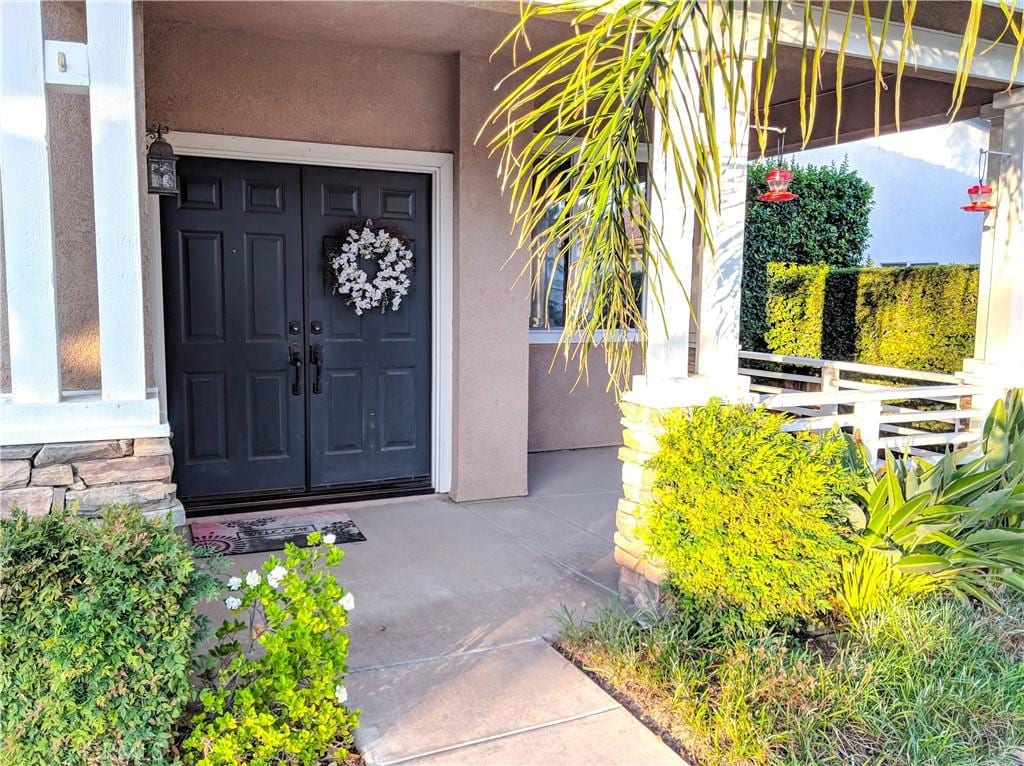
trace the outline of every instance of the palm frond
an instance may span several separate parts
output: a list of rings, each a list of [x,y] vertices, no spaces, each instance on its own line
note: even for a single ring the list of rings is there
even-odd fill
[[[918,15],[916,0],[899,0],[903,27],[898,41],[890,40],[894,3],[888,0],[877,20],[868,1],[796,0],[605,0],[527,1],[499,49],[511,50],[514,63],[499,103],[480,132],[497,159],[503,191],[507,196],[520,248],[530,254],[523,268],[536,290],[551,294],[553,274],[543,285],[543,262],[552,253],[571,261],[561,351],[579,361],[581,377],[585,375],[589,348],[602,344],[612,384],[619,392],[629,378],[634,345],[602,331],[612,328],[635,328],[641,349],[646,342],[646,322],[664,321],[664,294],[671,279],[688,291],[691,253],[669,252],[657,214],[671,186],[679,188],[686,205],[686,220],[670,220],[667,225],[696,229],[711,249],[721,197],[721,178],[727,162],[745,149],[748,108],[763,153],[778,70],[780,26],[798,19],[802,30],[799,109],[803,144],[813,135],[826,51],[836,51],[836,138],[841,117],[844,64],[851,35],[865,36],[875,81],[875,131],[880,129],[881,98],[895,78],[896,121],[906,65],[914,50],[913,28]],[[984,0],[972,0],[962,39],[950,103],[951,114],[963,103],[977,46]],[[1024,13],[1018,15],[1013,0],[999,0],[1006,22],[1002,35],[1015,41],[1014,77],[1024,46]],[[566,38],[544,50],[532,51],[527,29],[540,20],[564,22]],[[651,172],[644,192],[635,158],[644,146],[663,161],[662,174]],[[646,281],[648,316],[642,315],[632,276],[639,267]],[[841,13],[841,34],[831,19]],[[888,71],[896,46],[895,75]]]

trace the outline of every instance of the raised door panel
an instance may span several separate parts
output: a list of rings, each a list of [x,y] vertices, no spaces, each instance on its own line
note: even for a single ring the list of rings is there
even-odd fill
[[[324,383],[320,394],[310,393],[310,483],[313,488],[335,487],[353,483],[400,481],[430,476],[430,319],[431,315],[430,182],[425,175],[326,168],[303,168],[304,235],[307,257],[307,311],[310,322],[322,322],[323,332],[310,336],[310,342],[324,348]],[[334,292],[324,270],[323,238],[344,237],[349,228],[361,228],[368,218],[411,241],[415,260],[410,291],[397,311],[372,309],[360,315]],[[364,261],[363,267],[372,278],[376,264]],[[346,204],[360,214],[342,216]]]
[[[179,162],[182,196],[161,198],[161,206],[166,326],[181,329],[167,337],[168,389],[168,416],[174,436],[175,474],[179,495],[188,504],[190,499],[274,491],[303,491],[306,485],[305,398],[292,392],[288,346],[302,339],[289,335],[289,322],[303,323],[303,272],[300,173],[295,166],[184,157]]]

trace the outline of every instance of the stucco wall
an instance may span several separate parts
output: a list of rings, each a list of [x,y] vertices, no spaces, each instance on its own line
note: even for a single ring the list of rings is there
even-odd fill
[[[593,349],[588,356],[589,377],[578,381],[578,359],[566,360],[556,349],[556,345],[534,344],[529,347],[529,422],[528,451],[542,451],[620,445],[622,438],[621,414],[617,405],[614,392],[607,389],[608,377],[602,348]],[[641,359],[636,348],[633,363],[635,373],[641,370]]]
[[[500,269],[516,243],[508,233],[511,224],[495,178],[495,166],[484,147],[474,145],[479,128],[494,102],[493,86],[505,70],[480,57],[383,50],[265,37],[181,24],[148,25],[146,32],[147,118],[177,130],[354,145],[451,152],[455,153],[454,406],[454,451],[452,495],[460,500],[526,494],[528,368],[528,305],[526,284],[515,286],[515,269]]]
[[[146,29],[147,120],[167,124],[174,130],[341,144],[453,152],[455,145],[455,62],[452,56],[355,47],[341,42],[297,41],[183,24],[149,24]]]
[[[495,175],[496,165],[484,146],[475,144],[476,134],[495,102],[494,85],[500,74],[485,58],[462,54],[458,62],[459,103],[458,108],[459,145],[456,157],[456,225],[457,265],[455,277],[455,454],[453,496],[460,500],[519,495],[527,493],[528,357],[529,296],[527,280],[516,280],[516,265],[501,268],[517,243],[511,235],[507,203],[500,197]]]

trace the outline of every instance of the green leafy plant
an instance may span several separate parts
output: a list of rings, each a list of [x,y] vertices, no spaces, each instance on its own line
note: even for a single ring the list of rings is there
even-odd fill
[[[0,522],[0,759],[11,766],[103,766],[165,763],[176,725],[192,692],[189,676],[194,648],[205,627],[193,610],[199,598],[215,596],[216,582],[197,570],[188,547],[170,525],[144,519],[139,511],[117,506],[106,511],[100,519],[82,518],[66,511],[32,519],[19,512]]]
[[[1020,389],[995,404],[985,423],[982,441],[946,454],[933,464],[917,458],[898,459],[888,451],[883,469],[860,492],[863,514],[858,522],[860,553],[844,562],[842,603],[849,616],[855,621],[888,608],[891,601],[910,593],[942,588],[964,598],[974,598],[995,607],[994,591],[1005,585],[1024,593],[1024,401]]]
[[[741,343],[746,350],[764,351],[774,347],[766,335],[770,328],[776,332],[782,329],[781,323],[768,321],[774,315],[765,307],[770,295],[777,295],[768,266],[777,262],[845,268],[865,266],[868,262],[866,251],[870,233],[869,218],[873,205],[873,187],[844,161],[838,165],[817,166],[788,163],[784,166],[794,174],[789,188],[799,196],[785,205],[747,204],[744,237],[741,312]],[[764,177],[776,164],[762,161],[753,163],[748,168],[748,201],[767,189]],[[820,324],[810,329],[820,335]],[[808,297],[808,302],[814,301],[818,296]]]
[[[647,463],[656,473],[654,498],[637,531],[650,552],[664,564],[669,583],[679,599],[700,609],[716,612],[720,620],[754,626],[769,624],[794,624],[831,610],[838,583],[839,561],[851,545],[844,533],[846,496],[861,479],[844,466],[845,441],[841,434],[796,436],[780,431],[786,416],[758,408],[724,405],[716,401],[666,416],[658,454]]]
[[[200,712],[192,718],[192,730],[183,743],[185,762],[199,766],[318,764],[328,757],[339,763],[347,757],[360,712],[348,710],[345,683],[349,640],[345,630],[354,599],[327,570],[339,565],[343,557],[332,536],[314,532],[307,537],[308,548],[287,544],[283,561],[272,554],[259,568],[228,580],[227,607],[246,619],[228,619],[216,633],[220,641],[211,651],[203,677],[210,685],[199,693]]]
[[[801,265],[794,263],[770,263],[767,269],[767,301],[764,307],[765,343],[769,351],[781,354],[856,361],[864,363],[921,370],[955,372],[973,351],[978,291],[978,266],[958,264],[896,268],[831,268],[825,265]]]

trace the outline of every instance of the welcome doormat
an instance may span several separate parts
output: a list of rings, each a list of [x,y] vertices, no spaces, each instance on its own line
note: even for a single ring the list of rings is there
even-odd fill
[[[334,534],[336,544],[366,541],[365,537],[348,515],[340,511],[323,511],[281,516],[253,518],[225,521],[212,521],[194,522],[190,524],[193,545],[212,554],[239,554],[282,550],[288,541],[301,546],[306,546],[306,538],[309,533],[319,531],[325,534]]]

